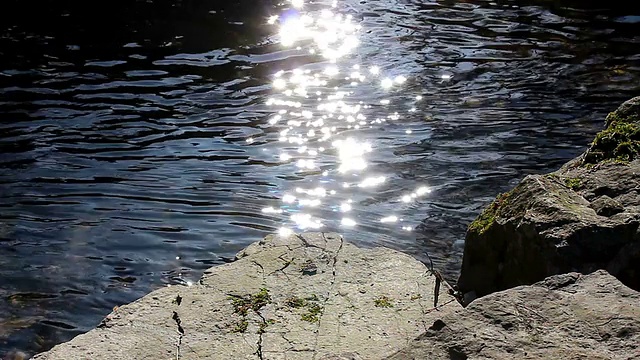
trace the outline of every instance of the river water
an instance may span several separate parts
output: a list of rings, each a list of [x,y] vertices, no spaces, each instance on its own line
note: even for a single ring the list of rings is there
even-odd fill
[[[580,153],[603,124],[603,115],[640,91],[640,11],[628,5],[607,9],[607,2],[511,1],[320,0],[316,1],[133,1],[126,2],[14,1],[0,15],[0,321],[0,355],[17,349],[31,355],[95,326],[114,306],[132,301],[158,286],[189,286],[208,267],[230,261],[239,249],[271,232],[340,231],[349,240],[365,246],[387,245],[428,261],[427,254],[453,280],[459,269],[466,226],[497,193],[507,190],[528,174],[548,172]]]

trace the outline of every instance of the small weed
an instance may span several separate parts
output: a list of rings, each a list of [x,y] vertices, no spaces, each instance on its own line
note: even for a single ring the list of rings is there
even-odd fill
[[[415,294],[417,295],[410,296],[412,297],[409,299],[413,300],[411,301],[420,299],[423,297],[419,294]]]
[[[286,298],[285,304],[290,307],[293,308],[300,308],[306,306],[307,302],[306,300],[298,297],[293,296],[287,299]]]
[[[245,333],[248,327],[248,322],[244,317],[242,320],[236,323],[234,327],[231,331],[233,333]]]
[[[303,313],[301,316],[301,320],[309,322],[314,323],[318,322],[323,309],[320,305],[316,304],[310,304],[307,308],[307,312]]]
[[[238,296],[231,296],[232,304],[234,308],[234,312],[242,316],[246,316],[249,310],[254,310],[252,311],[257,312],[264,306],[271,302],[271,298],[266,288],[262,288],[257,294],[249,295],[244,297]]]
[[[257,313],[261,308],[271,302],[271,298],[267,289],[263,288],[257,293],[252,295],[240,296],[233,295],[229,297],[231,300],[235,313],[241,316],[241,320],[235,325],[231,331],[233,333],[242,333],[246,332],[248,325],[247,314],[251,310]],[[259,332],[260,333],[264,332],[264,328],[268,324],[264,323],[260,325]]]
[[[374,300],[374,303],[377,308],[378,307],[390,308],[394,306],[393,305],[390,298],[386,296],[381,296]]]
[[[266,332],[266,328],[270,325],[276,323],[276,320],[272,319],[267,319],[261,323],[260,324],[258,329],[257,334],[262,334]]]
[[[268,324],[267,322],[264,322],[260,323],[257,333],[258,334],[262,334],[266,332],[266,327],[267,329]]]
[[[302,298],[294,296],[288,298],[285,302],[287,306],[293,309],[304,309],[304,311],[301,315],[301,320],[314,323],[319,321],[323,308],[318,304],[319,300],[318,296],[315,293],[305,298]]]

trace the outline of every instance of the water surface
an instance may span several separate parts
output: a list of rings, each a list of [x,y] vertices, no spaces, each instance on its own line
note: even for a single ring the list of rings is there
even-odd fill
[[[205,268],[231,260],[238,250],[270,232],[337,231],[363,246],[387,245],[428,261],[427,255],[453,280],[459,269],[466,226],[497,193],[508,190],[527,174],[551,171],[580,153],[603,124],[603,115],[639,92],[640,11],[629,6],[619,9],[581,2],[514,1],[405,1],[401,0],[275,1],[131,1],[126,4],[44,1],[15,1],[0,14],[0,314],[0,355],[16,349],[32,354],[94,327],[114,306],[129,302],[160,286],[189,286]]]

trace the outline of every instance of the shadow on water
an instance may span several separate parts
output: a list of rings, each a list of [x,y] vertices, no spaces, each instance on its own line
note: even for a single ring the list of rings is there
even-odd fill
[[[273,74],[298,68],[313,71],[331,65],[326,59],[280,45],[276,28],[267,25],[268,16],[280,14],[290,5],[272,1],[130,1],[126,2],[10,1],[0,15],[0,310],[0,356],[16,348],[31,354],[94,327],[113,306],[129,302],[162,285],[195,282],[204,268],[231,260],[236,251],[267,233],[277,231],[298,208],[283,205],[284,213],[263,211],[281,205],[284,193],[322,181],[334,185],[344,178],[320,175],[335,168],[337,155],[333,150],[318,156],[319,170],[300,172],[293,161],[282,161],[283,146],[277,142],[282,127],[267,123],[275,111],[264,104],[273,94]],[[506,191],[528,174],[552,171],[580,153],[602,125],[603,115],[639,92],[640,11],[633,5],[603,7],[602,1],[420,1],[338,0],[337,12],[351,15],[360,26],[358,51],[337,63],[341,66],[379,67],[384,76],[406,76],[407,81],[399,90],[381,91],[378,78],[354,87],[347,100],[365,104],[368,117],[387,119],[359,132],[342,128],[342,135],[366,138],[372,145],[367,172],[387,179],[373,191],[357,188],[335,194],[337,203],[350,200],[357,227],[347,229],[334,221],[340,211],[328,206],[317,211],[328,226],[365,246],[386,245],[410,253],[424,261],[428,252],[452,280],[459,269],[466,225],[500,192]],[[430,188],[429,196],[405,202],[399,200],[422,184]],[[391,213],[401,220],[385,223]],[[304,104],[305,109],[315,110],[316,104]]]

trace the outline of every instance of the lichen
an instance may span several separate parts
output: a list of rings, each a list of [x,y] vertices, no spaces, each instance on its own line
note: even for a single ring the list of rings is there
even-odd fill
[[[393,307],[392,300],[388,297],[383,295],[375,299],[374,302],[375,306],[378,307],[389,308]]]
[[[606,119],[607,128],[597,134],[585,156],[582,165],[595,164],[605,161],[609,161],[626,163],[640,157],[640,127],[637,116],[630,116],[624,117],[619,115],[618,112],[611,112]]]

